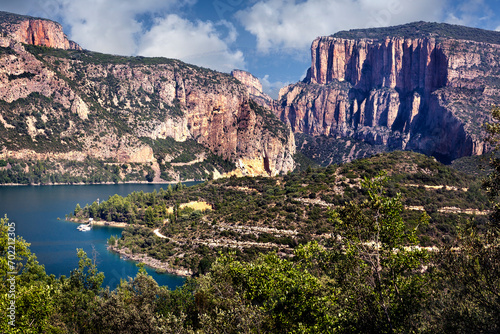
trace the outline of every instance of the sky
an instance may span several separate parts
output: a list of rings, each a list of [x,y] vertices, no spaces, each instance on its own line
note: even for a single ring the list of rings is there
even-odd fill
[[[242,69],[248,71],[260,79],[266,92],[276,99],[280,87],[302,80],[310,64],[310,44],[316,37],[330,35],[342,30],[396,25],[417,21],[443,22],[500,31],[500,0],[265,0],[63,0],[0,0],[0,10],[50,19],[61,23],[67,36],[86,49],[106,53],[122,55],[160,56],[179,59],[186,62],[228,73],[233,69]]]

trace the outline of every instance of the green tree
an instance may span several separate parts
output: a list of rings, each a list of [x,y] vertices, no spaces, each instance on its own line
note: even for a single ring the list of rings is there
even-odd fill
[[[490,164],[493,169],[484,182],[483,186],[487,193],[493,206],[493,212],[490,216],[487,228],[480,233],[474,220],[470,220],[460,230],[459,237],[454,248],[450,247],[441,251],[436,262],[441,285],[435,290],[441,292],[437,297],[432,327],[435,331],[448,332],[459,332],[496,333],[500,332],[500,207],[499,199],[500,191],[500,158],[498,158],[498,152],[500,140],[500,108],[495,105],[492,109],[492,115],[494,122],[485,124],[488,135],[487,141],[494,146],[494,153],[490,159]]]
[[[134,279],[122,280],[117,288],[113,291],[105,290],[97,302],[98,306],[96,312],[93,324],[93,331],[97,333],[164,333],[160,329],[164,324],[164,319],[157,314],[156,303],[157,296],[160,292],[160,288],[154,279],[146,273],[143,267]]]
[[[171,184],[169,184],[167,188],[167,195],[166,193],[165,198],[170,199],[173,193],[173,189]]]
[[[417,318],[426,296],[425,286],[428,276],[423,269],[429,258],[426,251],[418,247],[414,230],[407,230],[401,215],[403,208],[400,193],[392,198],[385,196],[384,186],[388,180],[383,173],[373,179],[364,179],[362,186],[369,198],[361,203],[350,202],[343,207],[333,211],[331,220],[334,226],[334,236],[341,246],[343,260],[336,266],[341,273],[335,276],[342,279],[340,286],[345,292],[347,310],[344,326],[355,332],[373,332],[382,333],[407,332],[416,329],[418,324]],[[421,223],[426,223],[427,217],[423,215]]]
[[[494,211],[490,218],[490,231],[495,234],[498,235],[500,231],[500,203],[499,199],[500,193],[500,159],[497,154],[500,148],[500,107],[496,106],[493,106],[491,111],[494,122],[490,123],[486,123],[486,130],[488,134],[486,139],[490,144],[494,146],[494,153],[490,158],[490,165],[493,169],[484,182],[483,187],[486,191],[493,205],[493,209]]]
[[[96,321],[96,315],[99,307],[97,297],[102,291],[102,283],[104,279],[104,274],[98,271],[95,261],[92,261],[82,249],[77,249],[77,253],[79,260],[78,268],[72,271],[70,277],[61,279],[59,296],[57,305],[61,320],[67,327],[67,332],[94,333],[93,321]]]
[[[74,210],[74,214],[77,218],[82,209],[81,208],[79,203],[78,202]]]
[[[148,227],[152,227],[155,225],[156,221],[156,215],[155,211],[152,206],[148,206],[145,212],[145,215],[144,220],[146,224]]]
[[[455,333],[500,333],[500,239],[490,232],[480,234],[473,219],[460,228],[459,237],[456,245],[442,250],[436,256],[436,267],[433,281],[437,283],[433,289],[439,294],[428,297],[434,299],[434,310],[430,328],[432,332]]]
[[[16,223],[12,222],[5,216],[0,223],[0,279],[5,283],[0,285],[0,333],[38,333],[51,331],[56,329],[51,324],[50,319],[55,311],[55,290],[53,284],[53,278],[47,276],[44,267],[39,264],[35,255],[31,253],[28,243],[16,234]],[[15,313],[10,312],[15,309]]]
[[[231,256],[221,255],[212,266],[211,272],[199,279],[200,288],[195,292],[195,298],[203,326],[208,326],[215,332],[247,333],[254,332],[285,333],[291,332],[306,333],[325,333],[334,331],[339,310],[336,306],[336,294],[328,287],[332,282],[325,277],[320,279],[309,271],[312,255],[325,250],[313,243],[298,247],[296,253],[297,261],[279,258],[275,253],[261,254],[255,261],[248,263],[237,261]]]

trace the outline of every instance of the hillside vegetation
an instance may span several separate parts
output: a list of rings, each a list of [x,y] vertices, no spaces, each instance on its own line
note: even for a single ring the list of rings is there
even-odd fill
[[[21,238],[15,240],[16,253],[15,262],[3,261],[0,265],[0,275],[10,281],[15,272],[16,303],[14,328],[7,320],[0,323],[0,331],[16,333],[375,333],[497,333],[500,329],[500,305],[497,296],[500,277],[500,250],[498,221],[495,216],[481,224],[476,220],[447,216],[457,232],[436,239],[436,248],[421,247],[428,228],[437,226],[436,216],[421,214],[413,218],[405,215],[405,203],[415,203],[427,197],[444,206],[450,200],[474,208],[485,203],[482,192],[474,187],[474,180],[427,157],[409,152],[393,152],[372,157],[356,163],[313,169],[276,178],[234,178],[212,181],[189,188],[180,185],[149,194],[134,193],[126,197],[112,196],[107,202],[74,209],[77,217],[104,217],[108,220],[127,221],[132,225],[119,237],[109,239],[110,246],[118,250],[128,247],[134,252],[145,252],[157,258],[175,259],[171,266],[190,266],[198,272],[180,288],[173,291],[159,285],[141,268],[135,278],[124,279],[114,291],[102,286],[103,275],[83,251],[78,250],[79,266],[67,277],[49,277]],[[2,218],[0,226],[0,252],[7,255],[10,223],[7,218]],[[0,304],[3,310],[9,309],[9,284],[0,286]],[[198,211],[192,202],[204,202],[205,211]],[[214,240],[207,244],[209,233]]]
[[[326,167],[331,164],[340,164],[362,158],[369,157],[378,153],[391,151],[390,147],[382,145],[372,145],[362,141],[351,138],[339,138],[323,136],[313,136],[301,133],[296,133],[295,138],[298,151],[308,158],[320,165]]]
[[[476,213],[476,223],[481,227],[485,224],[487,211],[490,207],[486,194],[481,190],[480,181],[439,163],[433,159],[417,153],[396,151],[377,155],[342,165],[332,165],[326,168],[309,168],[304,171],[273,178],[255,177],[220,179],[185,188],[179,185],[151,193],[135,192],[125,197],[116,195],[99,204],[95,202],[83,207],[78,206],[72,215],[85,220],[89,217],[106,221],[126,222],[131,224],[112,245],[116,250],[131,254],[144,254],[166,262],[171,268],[186,269],[192,272],[203,272],[204,268],[214,260],[219,252],[236,252],[237,259],[246,260],[254,259],[259,252],[273,250],[283,255],[292,253],[297,246],[314,240],[325,246],[329,245],[334,228],[330,221],[332,209],[343,207],[351,202],[362,203],[367,197],[367,191],[360,186],[364,177],[372,178],[383,171],[387,171],[388,181],[386,185],[387,196],[392,197],[401,192],[403,206],[407,208],[402,214],[407,228],[416,230],[421,246],[439,246],[452,244],[456,239],[458,226]],[[199,211],[179,205],[193,201],[202,201],[210,204],[213,210]],[[424,214],[430,215],[429,224],[418,224]],[[156,228],[166,239],[160,239],[152,232]]]
[[[378,40],[383,40],[388,36],[396,36],[413,39],[418,38],[433,37],[439,39],[443,39],[447,38],[461,40],[466,40],[496,44],[500,44],[500,32],[462,26],[444,23],[438,23],[421,21],[397,26],[363,29],[354,29],[347,31],[341,31],[332,35],[333,37],[349,39],[359,39],[364,38]]]

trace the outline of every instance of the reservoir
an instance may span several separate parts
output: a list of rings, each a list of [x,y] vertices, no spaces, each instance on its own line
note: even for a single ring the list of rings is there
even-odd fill
[[[68,277],[73,269],[78,268],[77,248],[82,248],[87,254],[90,259],[95,258],[98,270],[104,272],[105,277],[103,286],[109,286],[112,290],[119,284],[120,280],[136,276],[138,269],[135,262],[124,260],[118,255],[107,250],[107,239],[112,235],[120,236],[122,229],[95,225],[91,231],[83,232],[78,231],[76,223],[65,221],[65,215],[73,211],[78,202],[82,207],[98,199],[102,202],[110,196],[117,194],[124,196],[134,191],[152,192],[161,188],[166,189],[168,184],[114,184],[112,185],[68,185],[46,186],[0,186],[0,214],[3,218],[6,214],[10,221],[16,223],[16,235],[22,237],[31,244],[30,249],[37,257],[40,264],[44,265],[48,275],[53,274],[57,277],[64,275]],[[168,274],[158,274],[153,269],[146,267],[149,274],[161,285],[174,289],[184,283],[185,278]],[[189,186],[200,182],[187,182]]]

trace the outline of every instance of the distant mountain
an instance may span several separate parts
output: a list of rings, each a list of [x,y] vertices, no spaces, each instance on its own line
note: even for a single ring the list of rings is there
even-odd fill
[[[418,22],[394,27],[353,30],[315,39],[311,47],[312,62],[305,81],[282,88],[275,112],[283,121],[291,125],[294,132],[315,136],[325,135],[334,138],[351,138],[375,145],[385,145],[389,150],[400,149],[413,150],[437,157],[441,161],[448,162],[464,156],[479,155],[488,150],[482,125],[489,120],[491,105],[500,103],[500,32],[491,31],[446,24]]]
[[[500,32],[444,23],[434,23],[421,21],[397,26],[363,29],[355,29],[347,31],[340,31],[330,36],[345,39],[365,39],[384,40],[388,37],[399,37],[412,39],[425,38],[435,38],[439,40],[450,39],[461,40],[465,40],[495,44],[500,44]]]
[[[237,175],[272,175],[293,170],[295,149],[293,133],[269,111],[252,102],[245,86],[229,75],[166,58],[125,57],[102,54],[81,49],[77,44],[68,40],[59,24],[52,21],[4,13],[0,13],[0,68],[0,156],[4,177],[0,182],[14,182],[29,183],[61,181],[83,182],[199,179],[213,177],[232,171]],[[37,167],[35,161],[44,161],[44,173]],[[100,170],[103,178],[91,177]],[[14,176],[21,175],[21,181]]]
[[[0,11],[0,32],[3,37],[9,37],[18,42],[26,44],[37,45],[55,48],[81,50],[82,48],[77,43],[70,41],[64,33],[62,27],[59,23],[50,20],[14,14]]]

